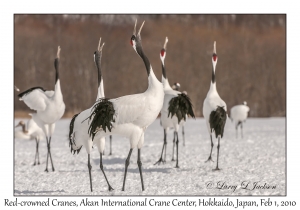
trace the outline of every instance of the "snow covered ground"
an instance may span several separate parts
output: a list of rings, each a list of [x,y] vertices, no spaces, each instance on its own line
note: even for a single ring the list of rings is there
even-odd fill
[[[179,169],[174,168],[176,163],[171,161],[173,138],[173,131],[168,133],[167,157],[167,164],[153,165],[159,159],[163,141],[163,131],[157,119],[147,130],[145,136],[145,142],[141,154],[145,191],[141,191],[141,185],[137,162],[137,149],[133,150],[127,176],[125,191],[121,191],[124,173],[124,164],[129,151],[129,141],[123,137],[113,136],[113,154],[109,156],[109,137],[106,141],[106,153],[103,157],[104,170],[114,191],[109,192],[105,179],[99,167],[99,154],[95,147],[91,155],[93,192],[90,192],[86,150],[83,147],[79,154],[74,155],[70,153],[68,138],[68,128],[70,119],[63,119],[58,122],[51,143],[51,151],[55,169],[53,173],[49,163],[49,173],[44,172],[46,157],[46,141],[41,141],[40,146],[40,165],[33,166],[35,151],[35,141],[16,139],[15,138],[14,195],[67,195],[71,196],[80,195],[200,195],[286,195],[286,118],[250,118],[244,125],[244,139],[239,136],[236,140],[234,125],[230,120],[227,121],[224,136],[221,141],[219,166],[221,171],[212,171],[216,167],[217,151],[217,141],[214,137],[213,162],[205,163],[209,155],[210,149],[210,140],[203,117],[195,120],[190,118],[185,126],[186,146],[183,147],[181,131],[179,137]],[[16,125],[20,119],[15,119]]]

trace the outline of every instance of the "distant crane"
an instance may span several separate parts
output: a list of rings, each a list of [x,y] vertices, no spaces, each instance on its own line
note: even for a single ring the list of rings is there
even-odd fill
[[[50,156],[50,158],[52,167],[52,171],[55,171],[50,150],[51,138],[55,128],[55,122],[59,120],[63,115],[65,111],[65,105],[63,100],[63,96],[61,91],[59,75],[59,66],[60,52],[61,48],[58,45],[57,56],[54,61],[55,71],[56,69],[55,87],[55,91],[47,91],[41,87],[34,87],[27,90],[23,92],[18,95],[19,100],[23,101],[30,109],[36,110],[35,118],[35,122],[41,127],[46,137],[47,143],[47,152],[46,167],[45,171],[48,172],[48,160]]]
[[[186,121],[182,121],[181,124],[182,130],[183,142],[183,146],[185,146],[185,138],[184,125]],[[176,82],[172,87],[174,90],[179,91],[181,86],[180,87],[180,83]],[[187,91],[182,91],[183,94],[187,95]],[[174,141],[173,144],[174,146]]]
[[[210,155],[207,161],[212,161],[211,155],[212,153],[213,146],[212,133],[214,132],[217,139],[218,137],[217,156],[217,165],[215,170],[219,170],[218,164],[219,158],[220,140],[223,136],[227,115],[226,111],[227,111],[226,103],[221,99],[217,91],[216,84],[216,78],[215,74],[217,61],[218,58],[216,52],[216,42],[214,42],[214,49],[212,57],[212,77],[209,91],[208,92],[203,104],[203,113],[211,140],[211,150]]]
[[[240,124],[241,130],[241,136],[243,139],[243,124],[246,120],[248,116],[248,111],[249,113],[250,109],[247,105],[247,103],[245,100],[244,103],[239,105],[236,105],[231,108],[230,115],[231,120],[234,121],[236,130],[236,138],[238,138],[238,127]]]
[[[36,150],[35,159],[33,165],[40,164],[39,157],[39,142],[44,139],[44,133],[41,128],[37,125],[33,118],[32,118],[28,120],[27,125],[27,130],[25,124],[22,120],[14,127],[22,127],[22,130],[15,130],[15,138],[20,139],[26,139],[33,140],[33,138],[36,142]],[[31,115],[31,116],[36,114],[28,114]]]
[[[179,141],[178,136],[178,131],[182,122],[183,124],[188,115],[195,117],[192,107],[192,104],[190,99],[187,95],[180,92],[176,90],[173,90],[170,86],[166,75],[166,71],[165,67],[164,60],[166,56],[166,46],[169,39],[166,37],[164,46],[160,53],[160,57],[162,64],[162,81],[164,88],[164,101],[163,106],[161,110],[161,124],[164,129],[164,141],[162,150],[160,158],[155,164],[160,164],[162,161],[164,164],[166,158],[167,132],[170,128],[174,128],[173,150],[172,161],[174,159],[175,136],[177,140],[176,143],[176,153],[177,151],[176,160],[176,168],[179,168],[178,161],[178,145]],[[163,160],[163,155],[164,151],[166,153]]]

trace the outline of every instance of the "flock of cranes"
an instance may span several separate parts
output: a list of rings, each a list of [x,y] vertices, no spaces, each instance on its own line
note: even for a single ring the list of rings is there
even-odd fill
[[[85,148],[88,158],[88,168],[90,184],[90,190],[93,191],[90,155],[94,144],[97,148],[100,156],[100,168],[107,183],[109,191],[113,189],[105,173],[102,161],[105,145],[105,137],[110,135],[110,155],[111,153],[112,135],[118,134],[129,139],[130,147],[125,163],[125,168],[122,191],[125,190],[126,177],[131,155],[134,148],[138,148],[137,162],[139,170],[142,190],[144,190],[141,156],[141,152],[144,142],[144,135],[147,128],[161,113],[160,122],[164,132],[163,145],[159,159],[155,164],[165,163],[166,159],[167,133],[170,129],[174,131],[172,160],[175,160],[175,145],[176,147],[176,163],[175,168],[179,168],[179,143],[178,132],[181,127],[184,140],[184,125],[188,116],[195,118],[192,103],[186,91],[179,92],[180,84],[176,82],[171,88],[166,73],[165,61],[168,38],[165,39],[165,43],[160,53],[160,58],[162,65],[162,82],[158,80],[154,73],[150,62],[143,50],[141,34],[144,23],[144,21],[136,33],[136,20],[130,42],[134,50],[144,63],[146,72],[148,77],[148,88],[144,93],[129,95],[113,99],[105,98],[103,80],[101,70],[101,60],[104,43],[101,46],[101,37],[97,49],[94,53],[94,60],[98,76],[98,91],[95,104],[89,108],[73,116],[69,126],[69,144],[73,153],[79,153],[82,147]],[[36,139],[36,153],[34,166],[37,158],[40,165],[39,159],[38,146],[41,139],[45,138],[47,142],[47,152],[46,167],[45,171],[48,172],[48,159],[50,158],[52,169],[54,171],[54,166],[51,154],[51,138],[55,128],[55,124],[63,115],[65,110],[65,106],[60,86],[59,73],[59,69],[60,47],[58,47],[57,56],[54,61],[54,65],[56,73],[55,86],[54,91],[47,91],[40,87],[33,87],[17,95],[19,99],[25,103],[29,108],[36,111],[28,122],[27,130],[23,121],[16,126],[22,126],[22,130],[15,132],[15,138]],[[203,104],[203,112],[211,142],[211,149],[209,157],[206,161],[212,161],[212,150],[214,146],[212,136],[214,132],[218,140],[217,153],[217,161],[215,170],[219,170],[219,164],[220,140],[223,136],[225,123],[227,118],[227,108],[226,103],[222,100],[217,91],[216,84],[216,67],[218,58],[216,52],[216,42],[214,42],[214,46],[212,58],[212,77],[209,90]],[[240,125],[246,120],[249,109],[245,104],[237,107],[233,107],[231,111],[231,119],[235,121],[236,125],[236,129]],[[15,91],[20,91],[16,86]]]

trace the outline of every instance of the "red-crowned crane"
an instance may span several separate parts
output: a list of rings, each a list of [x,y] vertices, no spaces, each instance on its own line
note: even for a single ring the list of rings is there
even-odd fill
[[[181,123],[182,131],[183,142],[183,146],[185,146],[185,138],[184,125],[186,121],[185,121]],[[177,82],[173,84],[172,89],[177,90],[175,91],[179,91],[181,86],[180,83]],[[183,94],[187,95],[187,91],[182,91]]]
[[[250,109],[247,105],[247,103],[245,100],[244,103],[239,105],[236,105],[231,108],[230,115],[231,120],[234,121],[236,130],[236,138],[238,138],[238,127],[240,124],[241,130],[241,136],[243,139],[243,124],[246,120],[248,116],[248,111],[249,113]]]
[[[15,138],[20,139],[36,140],[36,150],[35,159],[33,165],[40,164],[39,155],[39,144],[40,140],[43,140],[45,135],[41,128],[38,126],[34,120],[34,117],[33,117],[27,121],[27,126],[22,120],[14,127],[22,127],[22,129],[20,130],[15,130],[14,135],[15,133]],[[37,114],[28,114],[32,116]]]
[[[211,143],[211,149],[209,157],[207,161],[212,161],[212,158],[211,158],[213,146],[212,134],[215,133],[215,137],[218,139],[217,154],[217,165],[215,170],[219,170],[218,164],[219,158],[220,143],[220,139],[223,137],[224,129],[227,117],[227,113],[226,112],[227,110],[226,103],[222,100],[217,91],[216,84],[216,66],[218,58],[216,52],[216,42],[214,42],[214,49],[212,57],[212,77],[209,91],[208,92],[203,104],[203,113],[206,123],[208,131],[210,135]]]
[[[190,99],[187,95],[180,92],[171,88],[168,81],[166,74],[166,70],[164,62],[166,55],[166,46],[169,39],[166,37],[164,46],[160,53],[160,57],[162,64],[162,81],[164,88],[164,94],[165,94],[163,106],[161,112],[161,124],[164,129],[164,141],[160,158],[155,164],[159,164],[166,161],[166,159],[167,132],[170,128],[174,128],[173,151],[172,160],[174,160],[175,136],[177,140],[176,143],[176,168],[179,168],[178,159],[178,146],[179,142],[178,135],[178,131],[180,127],[186,119],[188,115],[195,117],[192,107],[192,104]],[[163,153],[165,152],[164,161],[163,158]]]
[[[55,124],[63,115],[65,111],[65,105],[63,100],[63,96],[61,91],[59,75],[59,69],[60,51],[61,49],[58,45],[57,56],[54,61],[55,71],[56,69],[55,82],[55,91],[47,91],[41,87],[34,87],[27,90],[23,92],[18,95],[19,100],[23,101],[30,109],[36,110],[35,118],[35,122],[41,127],[45,135],[47,142],[47,152],[46,167],[45,171],[48,172],[48,162],[49,156],[51,161],[52,171],[55,171],[54,166],[52,159],[50,147],[51,142],[51,138],[55,128]]]
[[[103,167],[102,160],[102,156],[104,151],[105,141],[105,137],[95,138],[93,142],[92,138],[88,135],[89,127],[89,122],[90,121],[86,120],[89,116],[93,108],[88,109],[83,111],[73,116],[69,126],[69,144],[71,148],[71,152],[75,153],[75,152],[79,153],[83,145],[84,146],[88,155],[88,166],[90,182],[90,190],[93,191],[92,184],[92,178],[91,171],[92,167],[90,161],[90,156],[93,144],[97,146],[100,156],[100,168],[107,182],[109,189],[109,191],[113,190],[108,181],[105,173]],[[97,50],[94,53],[94,60],[98,75],[98,91],[96,101],[100,100],[105,97],[104,92],[104,87],[101,69],[101,60],[104,43],[101,46],[101,38],[100,38]]]
[[[144,93],[128,95],[114,99],[101,99],[97,101],[92,108],[92,112],[89,117],[90,122],[89,133],[92,139],[107,136],[113,134],[117,134],[126,137],[130,140],[130,148],[129,153],[125,162],[125,170],[122,191],[125,191],[125,184],[128,166],[129,166],[131,154],[134,148],[138,147],[138,155],[137,162],[141,178],[142,190],[144,190],[144,185],[142,173],[141,151],[144,141],[144,134],[147,128],[157,117],[162,107],[164,96],[163,85],[156,77],[152,69],[152,67],[142,48],[141,33],[144,21],[137,34],[136,31],[136,21],[135,23],[134,30],[130,41],[133,48],[143,61],[145,65],[148,78],[148,88]],[[140,75],[140,72],[136,73]]]

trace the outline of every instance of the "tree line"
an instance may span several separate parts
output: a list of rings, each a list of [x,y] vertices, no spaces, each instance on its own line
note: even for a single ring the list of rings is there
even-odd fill
[[[61,45],[60,75],[62,92],[66,106],[65,117],[70,117],[84,109],[88,108],[94,103],[97,93],[97,73],[93,58],[100,36],[105,44],[102,57],[102,70],[106,98],[113,98],[145,91],[148,83],[144,64],[140,58],[134,51],[130,43],[135,20],[138,19],[138,28],[144,19],[145,23],[141,34],[142,38],[143,48],[150,61],[156,76],[161,79],[161,65],[159,54],[166,36],[169,40],[165,62],[168,80],[172,84],[178,81],[181,85],[181,91],[185,90],[192,99],[196,116],[201,118],[203,102],[209,88],[211,78],[213,42],[217,43],[218,64],[216,70],[217,88],[220,96],[227,103],[228,111],[233,106],[247,101],[250,108],[250,117],[286,116],[286,15],[280,15],[150,15],[25,15],[19,14],[14,16],[14,84],[22,91],[34,86],[41,86],[48,90],[53,90],[55,81],[54,59],[56,55],[57,45]],[[16,117],[25,116],[31,111],[24,103],[19,101],[15,91],[14,108]]]

